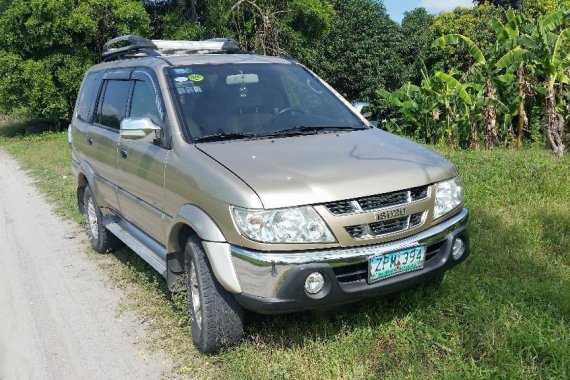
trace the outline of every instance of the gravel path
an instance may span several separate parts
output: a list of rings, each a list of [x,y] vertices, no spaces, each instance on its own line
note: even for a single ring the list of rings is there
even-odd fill
[[[121,296],[120,291],[109,286],[105,275],[87,255],[86,236],[81,228],[54,215],[51,208],[34,187],[31,180],[8,154],[0,149],[0,379],[158,379],[171,378],[171,361],[162,353],[149,352],[144,345],[145,333],[134,316],[128,312],[118,313],[117,309]]]

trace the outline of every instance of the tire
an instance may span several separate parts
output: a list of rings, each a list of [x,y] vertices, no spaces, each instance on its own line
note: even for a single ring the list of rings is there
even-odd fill
[[[110,232],[105,227],[102,222],[102,214],[93,194],[89,186],[86,186],[84,193],[84,206],[88,235],[91,245],[97,252],[104,253],[111,251],[121,246],[122,242]]]
[[[188,294],[188,305],[191,318],[191,326],[193,343],[200,352],[207,354],[217,353],[222,348],[236,344],[241,338],[243,334],[243,309],[232,294],[225,290],[215,278],[210,264],[200,239],[195,236],[188,239],[185,249],[185,259],[186,282]]]

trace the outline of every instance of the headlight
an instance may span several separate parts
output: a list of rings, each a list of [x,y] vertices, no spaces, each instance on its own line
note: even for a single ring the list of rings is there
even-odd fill
[[[255,210],[232,207],[232,213],[235,223],[241,232],[248,238],[257,242],[272,243],[326,243],[335,242],[335,239],[327,226],[322,219],[312,207],[304,207],[269,210]]]
[[[464,190],[462,182],[458,176],[453,179],[436,184],[436,192],[434,212],[434,219],[438,218],[451,211],[464,202]]]

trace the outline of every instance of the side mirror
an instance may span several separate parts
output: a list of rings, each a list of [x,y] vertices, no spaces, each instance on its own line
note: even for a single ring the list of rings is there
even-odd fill
[[[365,102],[355,102],[351,105],[365,118],[368,118],[372,116],[372,113],[371,108],[369,103]]]
[[[136,140],[143,138],[147,136],[153,132],[157,132],[161,130],[161,127],[153,123],[150,118],[140,117],[136,117],[132,118],[128,118],[121,121],[120,126],[120,137],[124,139]]]

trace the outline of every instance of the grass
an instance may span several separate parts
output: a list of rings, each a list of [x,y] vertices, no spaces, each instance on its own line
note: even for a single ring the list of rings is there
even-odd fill
[[[184,296],[169,294],[162,278],[127,249],[108,255],[89,254],[109,275],[110,280],[125,293],[124,307],[134,310],[147,327],[151,346],[163,349],[173,357],[179,373],[200,378],[251,379],[267,378],[290,379],[308,378],[323,379],[424,378],[433,379],[482,378],[545,378],[570,379],[570,156],[559,161],[538,147],[523,150],[497,150],[490,152],[440,151],[454,162],[463,176],[467,189],[467,205],[471,211],[472,257],[462,265],[449,272],[444,284],[438,289],[428,287],[402,292],[392,296],[348,306],[326,318],[317,319],[305,314],[270,317],[250,315],[245,338],[239,346],[215,356],[202,356],[192,347]],[[38,136],[25,136],[15,133],[16,127],[0,127],[0,142],[37,180],[37,185],[54,204],[61,215],[83,223],[75,204],[74,181],[71,174],[65,133],[51,133]]]

